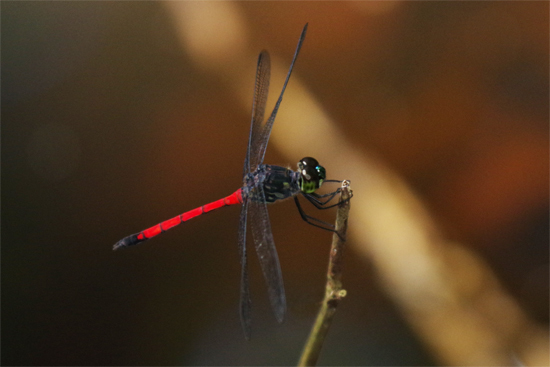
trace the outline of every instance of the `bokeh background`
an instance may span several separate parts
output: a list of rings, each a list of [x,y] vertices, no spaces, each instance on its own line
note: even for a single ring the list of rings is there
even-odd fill
[[[543,365],[548,363],[549,155],[549,2],[3,2],[1,15],[2,149],[2,365],[293,365],[297,361],[322,297],[331,234],[304,224],[291,201],[275,205],[269,209],[287,292],[288,314],[284,324],[275,323],[256,259],[251,257],[253,315],[252,340],[245,342],[238,318],[239,267],[236,244],[239,208],[231,207],[189,222],[138,248],[112,253],[111,246],[121,238],[238,189],[248,133],[256,58],[261,49],[269,49],[273,62],[271,96],[278,95],[303,25],[309,21],[309,29],[273,131],[265,162],[293,166],[302,156],[315,155],[327,169],[330,178],[351,179],[354,192],[343,281],[349,295],[341,303],[319,361],[323,365]],[[318,214],[329,221],[335,212]]]

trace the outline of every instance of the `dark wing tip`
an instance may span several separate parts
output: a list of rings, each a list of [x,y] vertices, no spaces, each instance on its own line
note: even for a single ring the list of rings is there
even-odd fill
[[[249,298],[246,300],[241,300],[241,324],[244,334],[246,341],[250,340],[251,336],[251,320],[250,311],[251,307],[250,300]],[[244,301],[246,304],[245,306],[243,303]]]
[[[283,323],[285,317],[286,311],[286,300],[283,293],[283,297],[275,307],[274,305],[274,312],[276,320],[279,324]]]

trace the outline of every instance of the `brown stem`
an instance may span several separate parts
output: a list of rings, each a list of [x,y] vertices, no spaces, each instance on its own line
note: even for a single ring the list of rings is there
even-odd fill
[[[346,241],[346,234],[347,230],[350,205],[351,191],[349,187],[349,181],[342,182],[342,188],[335,226],[336,233],[334,233],[330,253],[325,295],[321,306],[297,366],[314,366],[318,359],[323,344],[337,307],[341,299],[346,296],[346,291],[342,287],[341,279],[342,259]]]

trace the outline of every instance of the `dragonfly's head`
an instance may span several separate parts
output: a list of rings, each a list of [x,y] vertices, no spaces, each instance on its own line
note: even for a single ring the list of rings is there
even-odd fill
[[[309,194],[315,192],[321,186],[323,182],[326,178],[326,171],[324,167],[319,165],[318,161],[316,159],[309,157],[305,157],[298,162],[298,166],[300,173],[301,180],[300,181],[300,188],[303,193]]]

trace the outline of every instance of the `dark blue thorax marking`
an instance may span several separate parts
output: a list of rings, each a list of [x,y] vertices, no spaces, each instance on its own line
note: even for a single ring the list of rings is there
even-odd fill
[[[295,172],[284,167],[272,165],[260,165],[255,172],[247,177],[247,193],[250,199],[256,201],[261,200],[258,197],[256,187],[261,184],[264,190],[266,203],[272,203],[276,201],[285,199],[296,195],[300,192],[299,179],[299,172]]]

